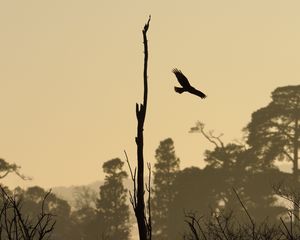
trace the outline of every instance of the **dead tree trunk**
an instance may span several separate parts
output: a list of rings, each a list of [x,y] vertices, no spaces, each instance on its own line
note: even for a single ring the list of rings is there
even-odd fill
[[[145,25],[142,32],[143,33],[144,55],[144,70],[143,74],[144,86],[144,95],[142,104],[136,104],[137,129],[137,136],[135,139],[137,146],[137,186],[134,200],[135,202],[133,205],[138,225],[139,235],[140,240],[151,240],[151,224],[147,219],[145,211],[145,206],[144,195],[145,191],[144,178],[144,165],[143,148],[144,144],[143,133],[147,106],[148,86],[147,77],[148,55],[147,31],[149,27],[150,16],[148,21]]]

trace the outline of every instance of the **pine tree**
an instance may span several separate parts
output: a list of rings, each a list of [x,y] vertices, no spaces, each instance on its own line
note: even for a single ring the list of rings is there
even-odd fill
[[[127,178],[127,173],[122,170],[124,163],[118,158],[117,158],[107,161],[103,165],[103,170],[106,174],[105,180],[104,184],[100,188],[100,198],[97,202],[97,206],[99,217],[103,218],[104,225],[103,232],[98,234],[102,237],[114,240],[122,239],[123,240],[129,239],[130,232],[129,213],[129,207],[126,201],[127,195],[127,191],[123,185],[123,179]]]
[[[167,224],[168,208],[170,204],[174,198],[175,194],[172,189],[172,185],[175,179],[177,173],[179,169],[179,158],[176,157],[175,153],[173,140],[170,138],[168,138],[162,141],[161,140],[159,147],[157,148],[155,157],[157,161],[154,167],[154,177],[153,181],[154,185],[153,194],[152,205],[153,235],[154,239],[159,239],[161,240],[168,239],[167,234]]]
[[[295,193],[299,192],[299,168],[298,163],[299,159],[300,139],[300,85],[288,86],[276,88],[272,93],[272,101],[267,106],[255,111],[252,115],[251,121],[245,129],[248,134],[248,138],[247,142],[253,149],[260,160],[262,162],[267,166],[272,164],[276,159],[281,161],[286,160],[292,162],[293,166],[292,171],[293,184],[289,187],[291,192]],[[299,197],[294,196],[294,213],[295,219],[299,219],[300,215],[299,206]],[[297,225],[300,221],[296,221]]]

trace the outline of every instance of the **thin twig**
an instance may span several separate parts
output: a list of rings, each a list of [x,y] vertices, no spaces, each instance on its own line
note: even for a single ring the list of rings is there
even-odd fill
[[[148,183],[148,187],[146,184],[146,189],[148,193],[148,222],[147,220],[148,233],[150,233],[152,232],[152,227],[151,210],[151,164],[149,163],[147,163],[148,170],[149,174]],[[151,240],[152,236],[151,233],[149,236],[149,240]]]
[[[222,233],[226,240],[229,240],[222,226],[218,216],[214,217],[216,218],[218,225],[221,230]]]
[[[281,217],[280,218],[281,222],[283,225],[287,233],[291,240],[292,238],[293,240],[293,237],[285,223]]]
[[[128,156],[126,151],[124,150],[126,161],[128,165],[130,172],[131,178],[133,182],[133,195],[130,190],[129,193],[130,197],[130,201],[135,211],[137,203],[136,195],[137,197],[136,190],[136,168],[134,169],[134,173],[133,173],[129,160]]]
[[[241,200],[236,190],[234,189],[236,188],[232,188],[239,201],[241,205],[245,211],[245,212],[247,215],[251,223],[252,227],[252,236],[254,240],[255,232],[255,224],[249,213],[247,209]]]

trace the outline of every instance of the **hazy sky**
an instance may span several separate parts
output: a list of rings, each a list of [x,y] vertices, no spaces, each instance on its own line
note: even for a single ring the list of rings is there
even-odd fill
[[[270,93],[279,86],[300,84],[300,14],[300,1],[264,0],[199,0],[181,1],[177,0],[151,1],[131,0],[127,1],[105,0],[0,0],[0,109],[1,113],[0,136],[0,156],[9,162],[14,162],[21,166],[24,174],[33,177],[32,181],[24,183],[13,175],[3,181],[11,186],[39,185],[43,187],[84,184],[103,179],[102,166],[104,161],[117,157],[124,159],[123,149],[127,150],[132,163],[135,164],[135,144],[134,139],[136,132],[135,103],[142,100],[143,45],[141,31],[150,13],[152,17],[148,33],[149,43],[149,88],[148,109],[145,127],[145,156],[147,161],[153,162],[155,150],[161,140],[170,137],[174,139],[176,151],[181,160],[181,167],[203,166],[203,151],[210,146],[199,134],[189,134],[188,131],[198,119],[206,124],[208,129],[213,129],[226,135],[222,138],[225,142],[242,137],[241,129],[250,121],[251,113],[270,102]],[[189,77],[192,84],[205,92],[209,97],[204,100],[187,94],[179,95],[174,92],[175,78],[171,71],[174,66],[180,69]]]

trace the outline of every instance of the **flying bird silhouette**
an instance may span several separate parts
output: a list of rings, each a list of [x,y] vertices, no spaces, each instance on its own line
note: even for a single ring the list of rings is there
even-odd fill
[[[206,98],[206,95],[202,92],[198,90],[192,86],[190,84],[188,80],[181,71],[176,68],[175,67],[172,71],[175,75],[179,83],[182,87],[174,87],[175,91],[180,94],[181,94],[184,92],[188,92],[192,94],[196,95],[203,99]]]

